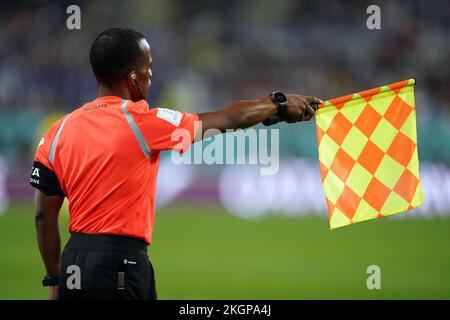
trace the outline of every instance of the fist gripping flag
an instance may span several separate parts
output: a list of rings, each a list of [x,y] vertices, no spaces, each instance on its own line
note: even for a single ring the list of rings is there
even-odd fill
[[[414,96],[414,78],[388,85],[330,100],[321,105],[316,113],[316,122],[320,168],[324,190],[329,211],[330,227],[332,229],[358,222],[403,212],[422,205],[424,200],[419,175],[419,163],[417,149],[417,135]]]

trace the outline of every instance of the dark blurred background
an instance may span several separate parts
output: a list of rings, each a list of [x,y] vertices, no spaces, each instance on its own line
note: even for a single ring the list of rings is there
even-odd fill
[[[0,157],[4,159],[2,167],[8,166],[7,185],[8,193],[12,198],[29,199],[31,189],[24,185],[37,141],[51,122],[96,97],[96,83],[90,68],[88,55],[91,43],[99,32],[115,25],[135,28],[143,32],[152,46],[154,78],[149,99],[151,105],[160,105],[184,111],[197,112],[215,109],[236,100],[259,98],[276,89],[316,96],[327,99],[413,77],[417,79],[416,93],[420,160],[449,166],[450,162],[450,45],[450,8],[449,1],[376,1],[381,9],[381,30],[369,30],[366,25],[368,1],[297,1],[293,0],[205,1],[186,2],[181,0],[125,1],[1,1],[0,9]],[[281,126],[280,152],[284,159],[292,157],[315,159],[317,155],[314,123],[299,126]],[[81,30],[67,30],[66,25],[66,7],[76,3],[81,9]],[[202,172],[217,172],[216,168],[203,168]],[[213,174],[205,173],[214,180]]]
[[[329,99],[410,78],[416,78],[416,100],[419,155],[426,205],[413,211],[412,217],[449,217],[450,206],[450,2],[446,0],[424,1],[329,1],[273,0],[221,1],[144,0],[122,1],[7,1],[0,1],[0,212],[12,213],[32,210],[33,189],[27,184],[35,148],[43,133],[53,121],[96,97],[96,83],[89,64],[89,49],[96,35],[105,29],[114,26],[130,27],[142,31],[151,45],[153,58],[153,81],[148,103],[190,112],[213,110],[236,100],[261,98],[276,89]],[[264,179],[250,166],[205,166],[174,167],[166,157],[162,162],[158,185],[158,205],[184,206],[186,202],[197,205],[192,211],[232,213],[242,217],[266,215],[297,217],[314,213],[322,217],[327,217],[317,162],[317,147],[314,122],[299,125],[280,125],[280,150],[282,162],[278,177]],[[66,7],[76,3],[81,9],[81,30],[67,30],[66,25]],[[376,3],[381,9],[381,30],[370,30],[366,27],[367,7]],[[439,287],[446,265],[437,260],[434,279],[429,279],[430,291],[438,296],[450,287]],[[163,293],[163,297],[191,297],[174,291]],[[435,242],[449,247],[448,232]],[[276,201],[270,195],[280,190],[287,196]],[[6,221],[0,220],[0,227],[11,232]],[[407,291],[405,286],[399,285],[398,298]],[[327,223],[322,220],[320,228],[327,229]],[[226,289],[229,278],[222,277]],[[437,227],[428,229],[438,235]],[[296,282],[288,278],[286,286]],[[12,297],[22,296],[18,290]],[[298,197],[300,188],[304,194]]]
[[[2,1],[0,16],[0,104],[1,120],[0,149],[3,156],[13,161],[29,157],[34,129],[39,124],[37,120],[51,112],[68,112],[96,96],[95,80],[90,69],[88,55],[90,46],[97,33],[111,26],[128,26],[142,31],[149,40],[154,60],[154,82],[149,99],[152,104],[159,104],[190,111],[211,110],[238,99],[259,98],[276,88],[329,98],[413,77],[417,79],[417,99],[421,125],[429,118],[448,120],[450,109],[450,42],[448,38],[450,30],[450,1],[376,1],[381,7],[382,30],[367,30],[365,9],[372,2],[362,1],[296,1],[292,0],[270,1],[179,1],[173,0],[131,1]],[[427,145],[420,145],[424,151],[420,158],[449,163],[450,157],[448,141],[448,132],[441,133],[433,120],[435,132]],[[65,27],[68,14],[64,13],[69,4],[80,5],[82,15],[81,30],[69,30]],[[306,152],[299,146],[291,150],[294,154]],[[426,135],[429,128],[425,125],[420,131],[421,136]]]

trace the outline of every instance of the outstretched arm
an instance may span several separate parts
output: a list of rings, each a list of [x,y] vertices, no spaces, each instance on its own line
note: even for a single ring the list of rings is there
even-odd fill
[[[52,277],[59,276],[61,246],[58,222],[59,212],[65,198],[57,195],[47,196],[40,191],[37,191],[36,196],[37,206],[36,204],[35,223],[37,240],[39,248],[45,267],[48,276]],[[57,298],[58,290],[57,286],[50,288],[50,298],[53,299]]]
[[[202,133],[209,129],[217,129],[224,133],[228,129],[237,129],[250,127],[259,123],[276,114],[278,109],[270,97],[268,97],[258,100],[253,100],[239,101],[224,107],[217,111],[197,114],[202,122]],[[292,94],[287,94],[287,101],[288,105],[285,118],[287,123],[291,123],[310,120],[314,116],[314,111],[309,105],[313,103],[319,104],[323,103],[320,99],[309,96],[304,96]]]

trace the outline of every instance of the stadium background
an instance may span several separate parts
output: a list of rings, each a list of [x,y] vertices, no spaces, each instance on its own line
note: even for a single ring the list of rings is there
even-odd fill
[[[39,285],[44,272],[35,240],[33,213],[33,191],[28,182],[33,153],[42,132],[57,118],[96,96],[95,80],[89,67],[88,52],[94,37],[103,29],[113,26],[128,26],[141,30],[151,43],[154,65],[150,103],[191,112],[211,110],[239,99],[258,98],[275,89],[314,95],[327,99],[412,77],[417,78],[416,99],[420,160],[426,205],[408,213],[329,231],[323,193],[320,186],[314,123],[280,126],[280,149],[282,162],[278,176],[265,178],[258,176],[256,166],[173,166],[167,155],[162,164],[158,185],[156,229],[150,255],[156,269],[158,292],[161,299],[206,299],[389,298],[450,298],[450,41],[450,5],[448,1],[251,1],[187,2],[179,0],[136,1],[1,1],[0,7],[0,213],[0,299],[45,299],[48,291]],[[381,8],[381,30],[370,31],[366,27],[366,7],[377,3]],[[66,7],[77,3],[81,9],[81,30],[71,31],[66,28]],[[382,274],[382,290],[368,290],[366,268],[371,264],[380,265]],[[66,211],[61,217],[62,237],[66,240],[68,215]]]

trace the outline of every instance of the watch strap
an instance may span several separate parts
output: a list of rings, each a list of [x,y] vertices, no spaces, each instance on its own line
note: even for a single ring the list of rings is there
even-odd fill
[[[46,275],[42,281],[42,285],[45,287],[50,286],[54,286],[59,285],[59,276],[50,277]]]
[[[287,102],[287,97],[284,93],[277,91],[273,91],[270,96],[273,102],[276,104],[277,108],[277,114],[279,115],[283,115],[287,110],[288,103]],[[284,97],[283,101],[279,101],[281,100],[277,99],[277,95],[281,95]]]

